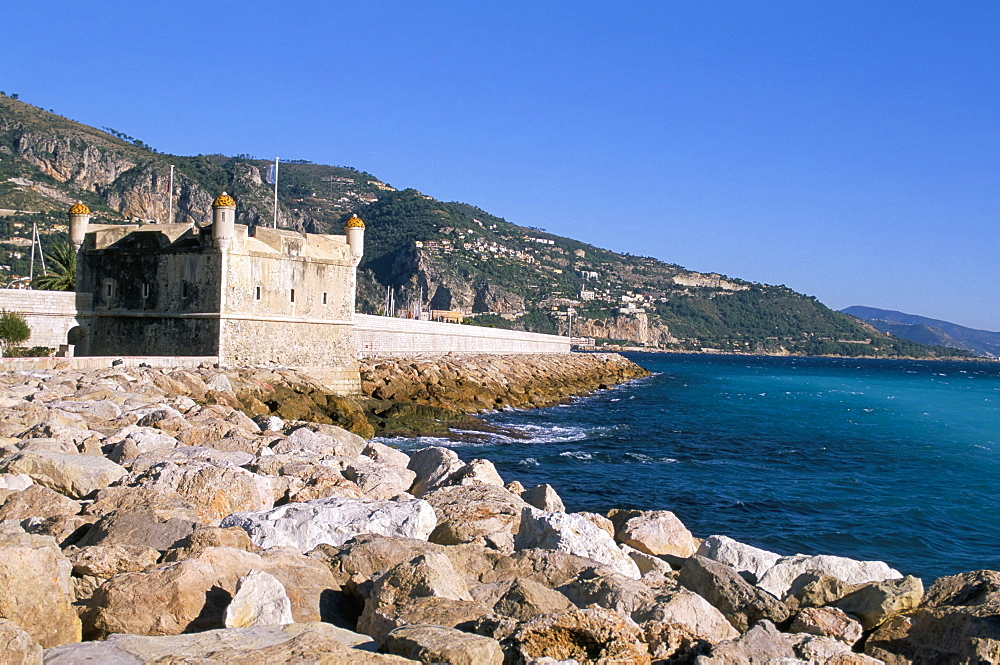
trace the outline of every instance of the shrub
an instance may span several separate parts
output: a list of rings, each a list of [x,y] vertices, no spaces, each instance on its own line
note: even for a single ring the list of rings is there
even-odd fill
[[[19,345],[30,338],[31,331],[23,315],[15,312],[11,312],[4,310],[0,310],[0,349],[6,357],[8,350]]]

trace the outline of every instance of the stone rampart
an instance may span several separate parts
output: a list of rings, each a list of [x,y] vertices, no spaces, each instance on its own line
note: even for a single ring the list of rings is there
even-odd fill
[[[570,338],[558,336],[475,326],[355,314],[355,338],[359,357],[370,357],[383,356],[396,357],[423,354],[539,354],[568,353],[570,349]]]
[[[90,295],[69,292],[30,290],[0,289],[0,309],[23,314],[32,334],[30,338],[23,346],[31,347],[35,346],[55,348],[67,343],[67,338],[70,330],[79,324],[77,317],[77,309],[90,310]]]

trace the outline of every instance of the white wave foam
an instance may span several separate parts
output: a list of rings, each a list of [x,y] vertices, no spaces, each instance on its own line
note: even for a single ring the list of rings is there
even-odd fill
[[[567,457],[583,461],[588,461],[593,459],[593,455],[584,451],[565,451],[559,454],[560,457]]]

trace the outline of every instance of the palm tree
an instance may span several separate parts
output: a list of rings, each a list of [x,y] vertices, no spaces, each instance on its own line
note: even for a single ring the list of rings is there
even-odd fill
[[[77,259],[76,253],[68,242],[54,244],[46,256],[48,260],[50,269],[46,274],[37,277],[33,280],[32,287],[36,289],[62,291],[75,291]]]

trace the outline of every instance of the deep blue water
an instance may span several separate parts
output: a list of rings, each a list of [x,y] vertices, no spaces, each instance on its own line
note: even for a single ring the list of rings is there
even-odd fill
[[[780,553],[831,554],[882,561],[929,581],[937,576],[984,568],[1000,569],[1000,363],[973,363],[651,354],[626,354],[655,375],[554,408],[496,413],[487,420],[520,431],[527,439],[493,436],[478,443],[424,440],[407,442],[406,447],[434,444],[451,446],[466,460],[478,457],[492,460],[505,480],[519,479],[526,487],[546,481],[556,488],[569,510],[603,512],[616,507],[673,510],[696,536],[722,534]]]

